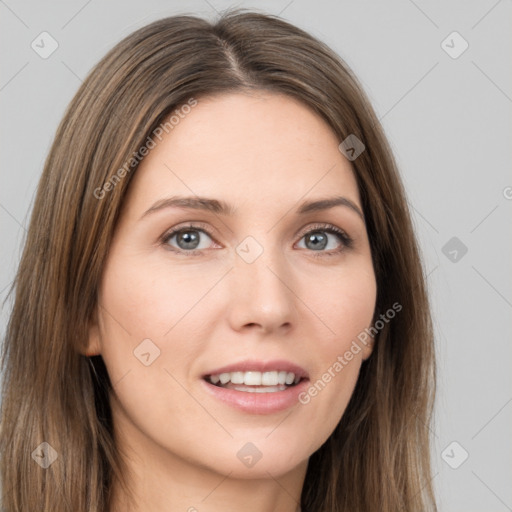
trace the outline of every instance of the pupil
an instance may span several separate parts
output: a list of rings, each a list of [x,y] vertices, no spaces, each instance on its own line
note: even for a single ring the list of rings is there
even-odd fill
[[[197,243],[199,238],[196,232],[190,231],[185,231],[187,232],[183,232],[178,235],[178,242],[179,242],[183,241],[185,245],[186,246],[182,248],[190,249],[194,249],[196,246],[197,248]],[[190,247],[189,244],[193,244]]]
[[[313,250],[316,246],[317,249],[319,247],[323,249],[326,245],[327,241],[325,235],[321,234],[317,234],[321,232],[316,232],[318,233],[313,233],[309,235],[308,240],[313,242]]]

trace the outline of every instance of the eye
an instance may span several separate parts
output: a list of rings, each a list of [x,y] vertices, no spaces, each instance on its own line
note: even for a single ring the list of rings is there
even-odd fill
[[[347,249],[352,247],[353,241],[344,231],[331,224],[319,224],[309,228],[306,232],[302,234],[301,240],[305,238],[305,244],[307,249],[309,249],[319,254],[314,254],[315,257],[322,256],[333,256]],[[323,251],[329,244],[329,237],[327,234],[333,235],[341,243],[341,247],[337,248],[335,247],[330,251]]]
[[[178,253],[190,255],[197,255],[201,253],[201,250],[206,249],[208,245],[201,247],[200,248],[202,235],[205,235],[211,239],[211,237],[207,231],[201,226],[189,224],[191,225],[178,228],[166,233],[162,239],[162,243],[171,246],[168,248]],[[175,243],[178,247],[174,247],[170,242],[175,238]]]
[[[317,224],[302,233],[301,240],[305,239],[305,248],[316,254],[313,254],[314,257],[325,256],[333,256],[343,251],[352,247],[353,240],[342,230],[331,224]],[[201,248],[201,239],[204,235],[211,240],[213,240],[207,229],[202,225],[188,224],[190,225],[175,228],[163,235],[161,239],[161,243],[174,252],[189,256],[197,256],[202,254],[204,250],[208,248],[208,242]],[[328,251],[323,250],[329,245],[329,235],[334,235],[333,238],[337,238],[339,247],[335,247]]]

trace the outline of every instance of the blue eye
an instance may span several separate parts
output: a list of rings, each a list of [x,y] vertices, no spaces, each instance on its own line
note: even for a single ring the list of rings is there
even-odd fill
[[[344,231],[332,225],[318,225],[309,230],[300,237],[306,239],[306,247],[308,243],[312,243],[314,248],[312,251],[315,257],[322,256],[333,256],[338,254],[343,251],[352,247],[353,241]],[[342,245],[342,247],[331,251],[323,251],[327,246],[329,241],[326,233],[334,235]]]
[[[165,244],[170,245],[169,242],[176,237],[176,243],[181,245],[176,248],[170,247],[170,249],[181,254],[194,255],[200,254],[203,248],[197,249],[200,241],[200,234],[205,234],[211,238],[208,232],[203,228],[193,225],[188,226],[173,230],[165,235],[162,241]]]
[[[313,244],[308,247],[315,257],[322,256],[333,256],[342,252],[352,247],[353,241],[344,231],[330,224],[318,224],[309,229],[301,235],[301,239],[306,238],[306,244]],[[208,238],[213,239],[207,229],[198,225],[191,224],[187,226],[178,228],[164,234],[161,240],[163,245],[167,246],[171,250],[176,253],[191,256],[202,255],[204,249],[208,249],[208,244],[204,247],[199,247],[201,244],[201,235],[206,235]],[[335,235],[342,247],[328,251],[324,251],[329,242],[327,234]],[[169,243],[175,238],[174,244]]]

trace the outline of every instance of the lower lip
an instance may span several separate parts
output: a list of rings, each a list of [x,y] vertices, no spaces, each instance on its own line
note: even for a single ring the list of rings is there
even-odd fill
[[[296,385],[288,388],[282,391],[264,393],[246,392],[220,387],[210,383],[203,379],[202,380],[207,392],[211,394],[216,398],[235,408],[247,413],[256,414],[268,414],[285,410],[297,404],[300,393],[306,390],[309,382],[309,379],[303,379]]]

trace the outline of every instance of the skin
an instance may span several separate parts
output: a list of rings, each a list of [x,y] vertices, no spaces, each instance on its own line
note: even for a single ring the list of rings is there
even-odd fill
[[[362,210],[359,193],[351,165],[338,148],[340,142],[320,116],[292,97],[261,91],[250,94],[224,94],[202,99],[148,154],[138,168],[129,189],[102,276],[97,316],[90,328],[88,353],[102,354],[114,389],[111,400],[116,440],[126,456],[131,486],[138,503],[130,509],[119,489],[115,489],[114,510],[226,512],[244,510],[250,502],[252,512],[296,512],[309,458],[333,432],[350,400],[362,361],[371,355],[371,344],[366,346],[306,405],[299,403],[284,411],[268,414],[250,414],[231,407],[206,393],[200,376],[210,370],[248,358],[262,360],[285,359],[305,368],[314,384],[350,346],[359,333],[371,324],[376,298],[376,282],[364,219],[346,205],[298,216],[295,211],[301,201],[343,195]],[[140,217],[156,202],[174,195],[203,196],[225,201],[237,209],[233,217],[191,209],[165,208]],[[210,232],[192,231],[200,239],[198,256],[173,253],[172,249],[190,251],[176,236],[164,243],[160,238],[173,227],[186,227],[188,222],[200,222]],[[305,235],[315,223],[333,224],[354,239],[349,248],[334,234],[322,231],[328,246],[318,249]],[[235,250],[248,235],[259,243],[264,252],[249,265]],[[147,367],[134,356],[134,350],[147,338],[160,349],[160,355]],[[244,466],[235,454],[249,441],[258,447],[263,456],[253,467]]]

